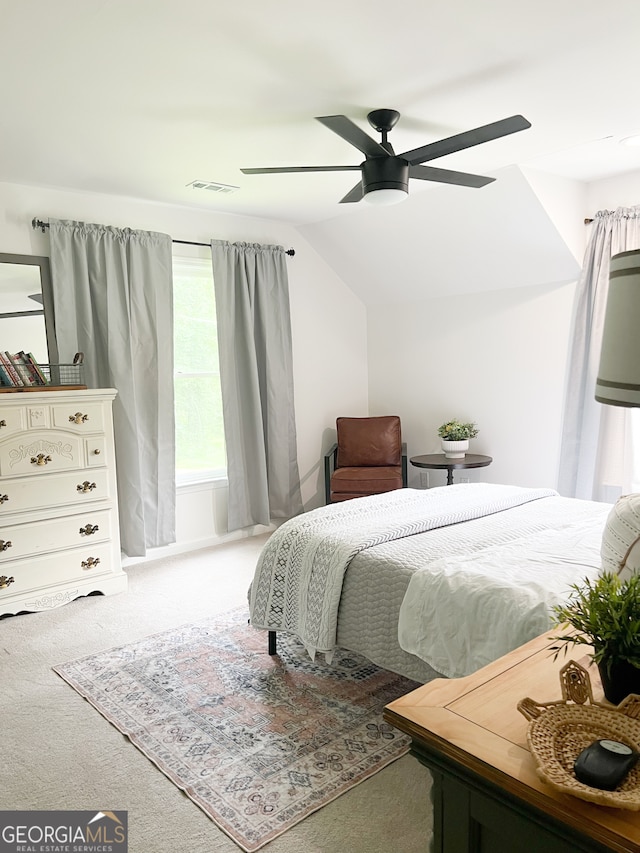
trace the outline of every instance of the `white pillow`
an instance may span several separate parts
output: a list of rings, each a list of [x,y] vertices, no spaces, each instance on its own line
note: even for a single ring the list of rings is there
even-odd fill
[[[610,512],[604,529],[601,548],[602,570],[618,574],[621,580],[626,580],[635,573],[640,572],[640,494],[635,493],[620,497]]]

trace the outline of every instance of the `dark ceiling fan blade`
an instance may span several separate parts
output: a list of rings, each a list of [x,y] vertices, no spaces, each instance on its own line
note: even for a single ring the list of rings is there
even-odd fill
[[[368,157],[372,157],[389,156],[389,152],[380,144],[363,131],[349,119],[343,115],[316,117],[316,119],[328,128],[362,152]]]
[[[340,203],[349,203],[358,202],[362,200],[364,194],[363,189],[362,181],[359,181],[340,201]]]
[[[315,172],[342,171],[360,171],[360,165],[356,166],[310,166],[288,167],[249,168],[239,170],[245,174],[263,174],[286,173]]]
[[[410,178],[469,187],[478,188],[482,187],[494,181],[496,178],[467,173],[419,165],[411,165],[409,168],[409,174]]]
[[[412,165],[418,164],[514,133],[531,127],[530,122],[521,115],[515,115],[508,118],[479,127],[426,145],[406,152],[401,155]]]

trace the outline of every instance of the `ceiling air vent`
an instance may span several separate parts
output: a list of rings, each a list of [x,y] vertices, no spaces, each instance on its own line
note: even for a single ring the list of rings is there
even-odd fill
[[[221,194],[230,194],[236,192],[239,188],[238,186],[228,185],[216,182],[195,180],[186,185],[199,190],[202,189],[212,191]]]

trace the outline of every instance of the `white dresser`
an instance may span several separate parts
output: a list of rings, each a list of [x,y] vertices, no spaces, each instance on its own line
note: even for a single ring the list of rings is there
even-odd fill
[[[112,416],[111,407],[117,391],[110,389],[0,393],[0,614],[47,610],[93,592],[111,594],[126,590],[128,580],[121,565]]]

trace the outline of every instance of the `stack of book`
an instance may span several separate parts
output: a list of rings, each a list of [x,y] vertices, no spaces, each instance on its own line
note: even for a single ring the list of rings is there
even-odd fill
[[[15,354],[5,351],[0,351],[0,387],[19,387],[42,386],[50,384],[47,377],[31,353],[20,352]]]

